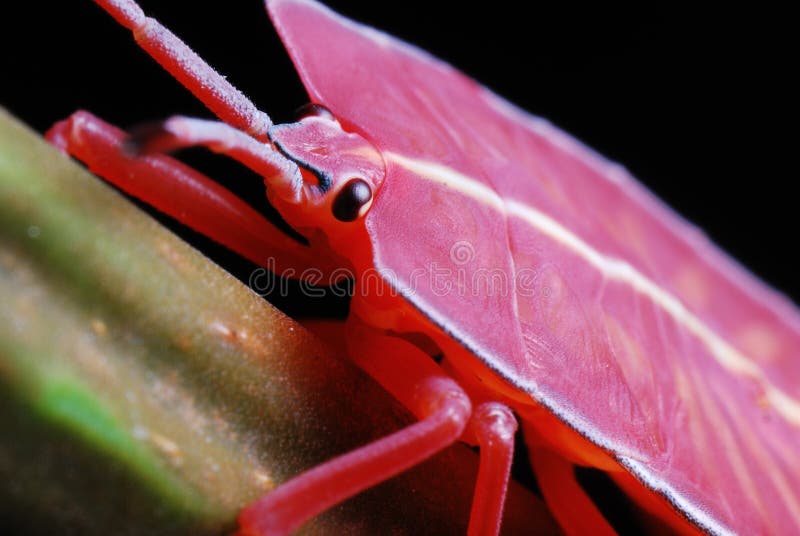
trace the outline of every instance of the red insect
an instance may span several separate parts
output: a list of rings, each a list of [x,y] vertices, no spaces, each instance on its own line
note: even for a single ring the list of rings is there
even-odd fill
[[[274,257],[276,273],[315,268],[327,283],[352,273],[357,281],[346,335],[351,357],[419,417],[419,423],[300,475],[242,511],[241,534],[288,533],[321,511],[413,465],[459,439],[480,447],[480,468],[469,528],[472,534],[494,534],[499,530],[518,417],[544,498],[567,533],[614,532],[574,480],[572,464],[603,469],[643,507],[681,531],[773,533],[800,531],[800,366],[793,361],[800,338],[800,315],[787,300],[755,280],[640,186],[629,175],[546,122],[517,109],[447,65],[406,44],[345,19],[309,0],[270,0],[266,5],[314,104],[297,123],[276,125],[178,40],[129,0],[96,0],[133,33],[138,43],[225,122],[175,117],[129,138],[121,131],[82,111],[52,128],[47,137],[113,183],[258,263]],[[308,243],[291,239],[216,183],[159,152],[200,144],[240,161],[264,176],[270,201]],[[424,333],[446,357],[438,364],[412,341]],[[126,142],[148,155],[135,158],[122,148]]]

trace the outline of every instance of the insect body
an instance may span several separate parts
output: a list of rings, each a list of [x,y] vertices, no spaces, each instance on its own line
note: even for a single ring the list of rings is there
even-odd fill
[[[275,270],[316,268],[329,283],[350,272],[357,280],[347,331],[351,357],[421,418],[416,425],[302,474],[246,509],[239,520],[243,534],[289,532],[323,509],[412,465],[459,438],[480,447],[481,463],[469,532],[486,535],[498,532],[518,415],[545,500],[568,533],[613,531],[570,476],[571,463],[605,469],[638,503],[677,529],[770,534],[800,528],[800,470],[795,453],[800,441],[800,367],[792,363],[800,337],[800,315],[787,301],[755,281],[649,194],[620,167],[610,163],[543,120],[528,115],[424,52],[347,20],[309,0],[272,0],[266,6],[315,105],[295,124],[275,125],[172,35],[127,0],[98,0],[119,22],[133,31],[139,43],[227,123],[175,117],[130,139],[91,115],[79,112],[50,130],[50,139],[83,160],[106,178],[257,262],[276,256]],[[157,152],[202,144],[243,162],[265,177],[268,198],[289,224],[307,239],[307,245],[285,236],[241,202],[198,173]],[[410,340],[413,333],[424,333],[446,357],[439,365]],[[133,157],[121,147],[126,142],[148,156]],[[180,185],[178,198],[164,184]]]

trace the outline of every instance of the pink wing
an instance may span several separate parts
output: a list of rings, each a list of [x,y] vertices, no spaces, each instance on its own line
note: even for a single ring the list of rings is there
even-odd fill
[[[268,3],[269,12],[313,101],[327,105],[345,126],[372,141],[386,158],[387,177],[366,220],[377,268],[395,273],[397,286],[412,303],[509,382],[523,390],[607,450],[649,487],[659,491],[701,526],[713,532],[776,533],[800,529],[800,330],[800,315],[790,302],[755,279],[626,173],[547,122],[521,111],[444,63],[389,36],[350,21],[309,0],[278,0]]]

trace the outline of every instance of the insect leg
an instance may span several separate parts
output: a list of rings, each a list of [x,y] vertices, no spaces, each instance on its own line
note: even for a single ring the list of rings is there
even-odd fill
[[[134,156],[123,150],[127,135],[121,130],[106,123],[87,112],[80,111],[53,126],[46,134],[47,139],[60,148],[86,163],[90,169],[121,189],[162,211],[199,232],[217,241],[256,263],[264,264],[268,257],[276,260],[275,271],[281,274],[298,267],[321,265],[313,259],[310,249],[284,234],[261,215],[231,193],[207,177],[176,160],[164,155]]]
[[[500,403],[490,402],[479,405],[473,413],[470,425],[476,436],[480,450],[480,463],[470,517],[468,532],[469,536],[498,534],[500,527],[513,457],[514,449],[514,439],[517,428],[516,418],[508,407]]]
[[[468,534],[481,536],[498,534],[500,528],[513,458],[517,421],[511,410],[503,404],[488,401],[475,408],[468,424],[470,434],[475,438],[480,449],[480,463],[470,515]],[[347,340],[350,356],[353,360],[410,409],[415,410],[408,397],[414,385],[404,385],[410,374],[433,377],[444,373],[429,356],[405,340],[376,334],[374,330],[362,326],[353,318],[348,323]],[[381,359],[375,359],[374,354],[366,351],[365,342],[370,340],[372,348],[380,348]]]
[[[257,109],[249,99],[212,68],[176,36],[154,19],[145,16],[140,7],[132,0],[95,0],[95,2],[113,16],[118,23],[132,31],[137,44],[192,93],[223,121],[262,140],[266,139],[267,130],[272,123],[267,114]]]
[[[143,154],[166,153],[193,146],[202,146],[240,162],[264,178],[267,185],[270,189],[280,190],[281,198],[298,199],[302,186],[302,179],[296,164],[286,158],[266,143],[261,142],[221,121],[213,121],[181,116],[174,116],[164,121],[141,125],[132,129],[129,144],[131,148]]]
[[[444,375],[428,356],[409,343],[393,337],[370,335],[363,331],[358,333],[352,349],[360,355],[357,362],[361,365],[417,416],[420,421],[391,435],[311,469],[282,485],[245,509],[239,518],[241,536],[290,533],[312,517],[336,504],[421,462],[455,442],[462,434],[470,417],[471,405],[466,393],[450,378]],[[353,334],[348,334],[348,341],[353,340]]]
[[[592,534],[602,536],[612,536],[617,533],[610,525],[578,483],[575,476],[574,467],[571,463],[543,445],[530,444],[530,451],[531,460],[542,494],[549,509],[567,535]]]

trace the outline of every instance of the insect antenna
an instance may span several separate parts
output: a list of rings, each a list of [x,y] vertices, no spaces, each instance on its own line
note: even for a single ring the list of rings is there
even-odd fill
[[[94,0],[97,4],[110,14],[118,23],[132,31],[137,44],[154,59],[218,117],[235,128],[241,130],[262,141],[267,140],[267,131],[273,122],[266,113],[258,109],[248,98],[201,58],[180,39],[154,19],[147,17],[134,0]]]

